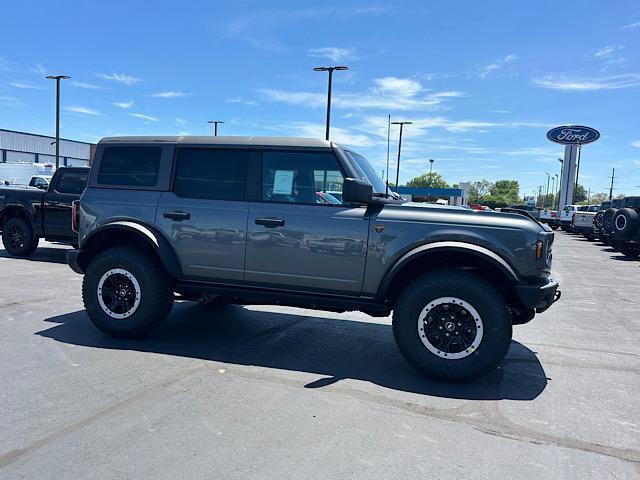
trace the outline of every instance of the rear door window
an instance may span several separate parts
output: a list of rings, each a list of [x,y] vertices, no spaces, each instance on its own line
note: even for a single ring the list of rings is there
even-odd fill
[[[66,172],[62,173],[54,188],[55,192],[65,194],[70,194],[81,195],[87,184],[88,172],[83,172],[77,171],[75,172]]]
[[[173,191],[179,197],[195,198],[217,200],[233,200],[238,201],[244,199],[249,159],[249,150],[214,149],[210,148],[182,148],[178,150],[176,172]]]
[[[97,177],[97,185],[121,185],[135,187],[152,187],[157,185],[160,166],[162,149],[158,147],[146,146],[110,146],[104,148]]]

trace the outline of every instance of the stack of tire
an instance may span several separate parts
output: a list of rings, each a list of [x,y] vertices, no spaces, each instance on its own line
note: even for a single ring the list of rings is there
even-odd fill
[[[640,256],[640,217],[637,211],[631,208],[619,208],[615,213],[613,217],[614,237],[617,249],[626,256],[635,257]]]
[[[604,211],[598,211],[595,216],[593,221],[594,225],[594,231],[596,232],[596,236],[601,240],[604,240],[604,225],[603,221]]]

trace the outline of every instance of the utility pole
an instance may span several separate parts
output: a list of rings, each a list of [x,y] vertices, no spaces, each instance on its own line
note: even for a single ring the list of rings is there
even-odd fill
[[[332,66],[330,67],[322,66],[313,68],[314,71],[328,71],[328,88],[327,101],[326,124],[326,132],[325,139],[329,141],[330,121],[331,102],[332,88],[332,83],[333,71],[341,71],[348,70],[348,66]]]
[[[399,140],[398,153],[397,162],[396,185],[396,192],[398,191],[399,183],[400,157],[401,159],[401,147],[402,141],[403,127],[406,123],[408,125],[413,123],[414,122],[406,121],[403,121],[399,122],[392,122],[392,124],[396,125],[400,125]]]
[[[554,174],[555,178],[554,186],[553,207],[555,210],[559,209],[559,204],[558,206],[559,200],[559,185],[560,187],[558,174]]]
[[[386,178],[385,195],[388,196],[389,182],[389,171],[390,149],[390,135],[391,121],[391,117],[389,113],[388,115],[388,126],[387,147],[386,170]]]
[[[547,176],[547,182],[546,193],[545,195],[543,208],[546,208],[546,203],[548,198],[549,192],[549,184],[551,176],[549,173],[545,172],[545,173]]]
[[[64,75],[53,75],[45,77],[48,79],[56,80],[56,139],[55,146],[56,169],[59,168],[59,156],[60,134],[60,80],[64,79],[68,79],[71,77]]]
[[[612,194],[614,181],[615,173],[615,168],[612,169],[611,183],[610,188],[609,201],[613,200],[612,199]]]
[[[218,128],[218,124],[222,124],[225,122],[223,121],[215,120],[210,120],[206,123],[213,124],[214,126],[214,136],[217,136]]]

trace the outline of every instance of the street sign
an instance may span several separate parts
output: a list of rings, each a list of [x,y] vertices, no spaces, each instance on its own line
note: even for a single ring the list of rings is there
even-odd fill
[[[581,145],[593,142],[599,139],[600,133],[596,130],[590,127],[574,125],[556,127],[547,132],[547,137],[550,141],[566,145]]]

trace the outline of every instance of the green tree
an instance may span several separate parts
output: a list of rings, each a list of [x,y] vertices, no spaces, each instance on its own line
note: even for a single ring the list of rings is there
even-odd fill
[[[579,184],[578,183],[577,187],[574,192],[574,199],[575,203],[579,203],[584,202],[587,200],[588,196],[587,197],[587,192],[583,185]]]
[[[406,186],[412,187],[427,188],[450,188],[448,183],[443,176],[436,172],[433,172],[431,176],[428,172],[427,172],[407,182]]]
[[[494,186],[494,184],[488,180],[484,179],[483,180],[472,182],[470,186],[469,193],[469,203],[483,203],[483,199],[490,194],[491,190]]]
[[[507,205],[521,202],[519,194],[519,182],[515,180],[497,180],[490,190],[490,194],[493,200],[506,203]]]
[[[609,194],[605,192],[600,192],[602,193],[597,193],[592,195],[590,200],[591,204],[600,204],[605,201],[609,201]]]

